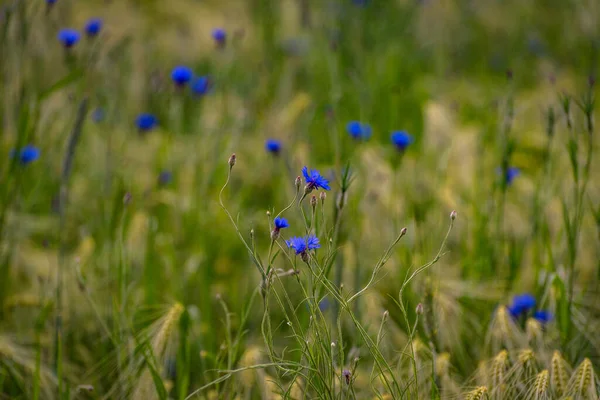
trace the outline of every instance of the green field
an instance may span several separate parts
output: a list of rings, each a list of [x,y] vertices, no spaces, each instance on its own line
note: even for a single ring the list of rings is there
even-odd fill
[[[0,0],[0,399],[207,399],[336,399],[600,399],[600,161],[596,99],[600,69],[600,2],[593,0],[54,0]]]

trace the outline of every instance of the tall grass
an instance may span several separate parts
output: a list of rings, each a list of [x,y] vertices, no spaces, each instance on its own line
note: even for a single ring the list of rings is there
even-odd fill
[[[593,2],[396,1],[312,0],[204,2],[185,0],[100,2],[10,0],[0,7],[0,396],[18,399],[458,399],[599,399],[600,311],[596,300],[600,281],[600,215],[597,148],[598,6]],[[189,83],[173,83],[171,71],[177,65],[190,66],[195,76]],[[68,48],[56,36],[65,27],[79,28],[81,38]],[[90,17],[102,17],[103,25],[97,37],[84,33]],[[145,126],[135,120],[143,112],[156,116],[156,126]],[[226,39],[212,38],[213,28],[224,28]],[[266,139],[276,139],[278,147],[265,147]]]

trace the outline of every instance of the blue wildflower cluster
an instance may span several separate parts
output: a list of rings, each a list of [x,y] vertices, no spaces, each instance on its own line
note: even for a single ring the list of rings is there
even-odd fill
[[[32,145],[25,145],[20,151],[14,150],[11,151],[11,156],[18,157],[19,162],[23,165],[27,165],[39,159],[40,155],[40,150],[36,147]]]
[[[318,239],[314,234],[310,234],[303,237],[293,237],[286,241],[288,248],[293,249],[296,255],[300,255],[305,262],[309,260],[308,252],[317,249],[321,247]]]
[[[412,136],[405,131],[401,130],[400,131],[396,131],[391,134],[391,140],[394,146],[400,151],[404,151],[409,145],[413,143],[414,140]]]
[[[212,37],[216,43],[217,45],[221,47],[225,45],[227,37],[227,35],[226,31],[222,28],[214,28],[212,32]]]
[[[282,148],[282,145],[280,141],[275,139],[267,139],[265,143],[265,148],[267,152],[277,155],[279,154]]]
[[[348,123],[346,128],[348,133],[353,139],[357,140],[361,140],[365,141],[369,139],[371,136],[372,131],[370,125],[366,124],[356,121],[352,121]]]
[[[64,47],[68,49],[72,47],[79,42],[81,34],[76,29],[66,28],[59,31],[58,36],[58,40],[62,43]]]
[[[91,18],[86,24],[84,29],[86,33],[87,36],[91,38],[96,37],[100,32],[103,26],[103,22],[102,19],[98,18]]]
[[[326,190],[330,190],[329,181],[321,175],[318,170],[312,170],[311,169],[309,173],[308,167],[304,166],[302,170],[305,180],[306,184],[305,189],[305,195],[309,193],[314,190],[322,189]]]
[[[150,131],[155,128],[158,124],[158,120],[153,114],[149,113],[140,113],[136,119],[135,123],[137,127],[140,132],[146,132]]]
[[[511,303],[507,308],[510,314],[515,318],[517,318],[528,315],[531,311],[535,309],[537,303],[535,297],[530,294],[527,293],[514,296]],[[543,310],[538,310],[533,313],[533,317],[537,320],[542,323],[546,323],[550,321],[552,317],[550,312]]]

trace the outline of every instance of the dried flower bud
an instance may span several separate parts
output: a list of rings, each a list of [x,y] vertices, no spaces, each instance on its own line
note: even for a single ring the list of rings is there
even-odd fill
[[[126,192],[123,198],[123,203],[126,205],[130,204],[131,200],[132,200],[132,196],[130,192]]]
[[[276,241],[279,238],[280,234],[280,230],[276,229],[275,229],[271,231],[271,237],[272,241]]]
[[[343,376],[345,380],[347,385],[349,385],[351,381],[352,375],[350,371],[351,370],[345,369],[342,372],[342,376]]]
[[[453,210],[450,215],[451,220],[455,220],[457,216],[457,212],[454,210]]]
[[[295,178],[295,186],[297,191],[299,191],[301,184],[302,181],[300,176],[297,176],[296,180]]]
[[[422,315],[424,311],[424,308],[422,303],[418,303],[417,307],[416,305],[416,310],[415,310],[417,315]]]
[[[326,194],[325,192],[321,192],[320,194],[320,198],[321,204],[324,204],[324,202],[326,198]]]
[[[270,211],[267,211],[266,214],[269,218],[271,215]]]
[[[387,310],[385,310],[383,314],[383,317],[384,319],[388,317],[389,315],[389,311]]]
[[[407,229],[405,226],[404,229],[403,227],[400,233],[402,237],[403,236],[407,233]]]
[[[230,157],[228,161],[230,168],[231,168],[235,165],[236,161],[236,156],[234,152]]]
[[[310,203],[314,210],[315,206],[316,208],[317,203],[317,199],[316,195],[312,195],[311,200],[310,198]]]

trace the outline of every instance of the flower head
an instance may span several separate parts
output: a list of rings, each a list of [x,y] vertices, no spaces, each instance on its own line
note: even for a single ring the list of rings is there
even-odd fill
[[[543,324],[547,323],[552,319],[552,315],[549,311],[545,310],[539,310],[534,313],[534,319],[535,319]]]
[[[85,31],[88,37],[94,37],[98,35],[102,29],[103,23],[102,19],[98,18],[92,18],[86,23],[85,27]]]
[[[143,113],[138,115],[135,122],[137,127],[140,131],[145,132],[149,131],[153,129],[158,125],[158,121],[156,117],[152,114],[148,113]]]
[[[276,230],[278,230],[289,227],[288,221],[284,218],[280,217],[276,217],[274,220],[275,231]]]
[[[320,244],[318,238],[313,234],[303,237],[293,237],[286,241],[287,247],[294,249],[297,255],[305,255],[308,251],[313,250],[320,248]]]
[[[411,144],[412,144],[414,140],[412,136],[405,131],[394,131],[391,136],[391,140],[394,145],[398,150],[403,151]]]
[[[311,170],[309,174],[309,170],[305,165],[302,170],[306,182],[306,186],[305,190],[307,193],[313,190],[313,189],[317,189],[321,188],[325,190],[330,190],[330,188],[328,180],[322,176],[320,174],[318,170]]]
[[[18,154],[18,157],[21,164],[26,165],[38,159],[40,155],[40,150],[36,147],[32,145],[26,145],[26,146],[22,148]],[[15,154],[14,150],[12,154]]]
[[[514,167],[509,167],[506,172],[505,180],[507,185],[510,185],[517,176],[520,175],[520,171],[518,168]]]
[[[70,48],[74,46],[78,42],[80,38],[80,33],[74,29],[66,28],[60,30],[57,36],[58,40],[62,43],[65,48]]]
[[[515,295],[513,299],[511,305],[507,308],[513,317],[517,317],[528,312],[530,310],[534,308],[536,304],[536,300],[534,296],[530,294],[523,294],[519,295]]]
[[[371,129],[370,125],[361,123],[357,121],[352,121],[347,124],[347,131],[350,136],[354,139],[359,140],[368,140],[371,136]]]
[[[204,76],[200,76],[193,81],[191,85],[191,89],[193,93],[194,94],[199,96],[204,95],[207,93],[210,87],[210,82],[208,77]]]
[[[171,77],[174,83],[179,86],[183,86],[191,80],[193,76],[193,72],[189,67],[185,66],[176,66],[171,73]]]
[[[171,182],[173,177],[171,172],[167,170],[162,170],[159,175],[158,178],[158,184],[161,186],[165,186],[169,184]]]
[[[279,140],[273,139],[267,139],[265,143],[265,148],[267,152],[275,154],[279,154],[281,150],[282,146],[281,142]]]
[[[103,109],[99,107],[97,107],[92,113],[91,117],[94,122],[98,123],[103,121],[105,116],[105,113]]]
[[[212,37],[218,44],[222,45],[225,43],[227,34],[226,35],[226,31],[222,28],[214,28],[212,32]]]

